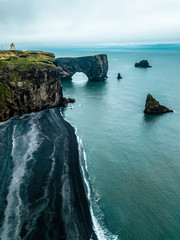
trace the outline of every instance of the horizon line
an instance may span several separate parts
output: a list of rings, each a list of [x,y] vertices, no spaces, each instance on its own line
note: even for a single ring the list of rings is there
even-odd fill
[[[14,44],[19,47],[18,48],[21,46],[22,48],[26,46],[32,48],[30,47],[34,47],[39,48],[37,47],[44,48],[84,48],[88,47],[93,48],[120,48],[124,49],[129,48],[127,49],[134,48],[132,49],[145,48],[180,48],[180,42],[174,43],[133,43],[127,44],[109,43],[96,43],[94,44],[90,43],[86,43],[68,44],[64,44],[60,43],[58,46],[57,42],[55,43],[49,43],[45,42],[41,43],[18,43],[18,42]],[[12,43],[7,43],[5,44],[0,44],[0,50],[6,50],[4,49]]]

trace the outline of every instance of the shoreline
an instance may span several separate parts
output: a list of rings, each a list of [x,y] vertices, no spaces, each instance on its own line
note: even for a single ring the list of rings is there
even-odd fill
[[[69,150],[70,148],[69,155],[69,173],[68,177],[71,184],[70,188],[71,190],[71,195],[70,197],[72,202],[71,202],[76,218],[74,222],[74,227],[78,227],[77,228],[80,234],[78,239],[83,239],[81,240],[90,239],[97,240],[97,237],[93,229],[93,225],[87,198],[85,191],[82,177],[80,167],[79,156],[79,152],[77,138],[75,132],[75,130],[71,124],[65,120],[62,115],[62,118],[66,127],[68,131],[69,137]]]

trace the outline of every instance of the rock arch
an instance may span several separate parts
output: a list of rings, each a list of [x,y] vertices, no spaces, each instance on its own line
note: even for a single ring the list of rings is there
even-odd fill
[[[72,80],[72,76],[77,72],[82,72],[86,74],[88,78],[89,81],[103,81],[107,76],[108,66],[108,62],[107,55],[105,54],[102,54],[98,55],[82,57],[77,57],[71,58],[67,57],[63,58],[57,58],[57,63],[59,68],[60,74],[60,78],[63,80]]]

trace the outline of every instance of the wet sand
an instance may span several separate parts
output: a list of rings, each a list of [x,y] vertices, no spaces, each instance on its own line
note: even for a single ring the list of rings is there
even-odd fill
[[[2,125],[0,129],[1,137],[0,144],[7,147],[5,153],[1,147],[0,165],[3,167],[0,170],[0,177],[3,176],[3,181],[0,187],[1,210],[0,221],[0,239],[4,239],[9,240],[13,239],[32,240],[82,240],[97,239],[92,226],[92,222],[87,199],[80,171],[78,145],[74,129],[72,126],[63,119],[58,108],[43,111],[35,114],[29,114],[26,122],[17,117]]]
[[[79,161],[78,145],[74,129],[70,124],[65,121],[64,122],[64,123],[67,129],[69,136],[68,135],[69,141],[69,172],[69,176],[71,187],[70,185],[71,199],[71,208],[73,209],[72,214],[74,213],[74,216],[72,216],[74,224],[74,229],[75,225],[78,230],[79,236],[80,237],[76,239],[90,239],[90,237],[93,239],[97,239],[92,227],[92,222],[89,209],[88,203],[83,184],[83,182],[80,170]],[[68,229],[71,231],[68,233],[68,237],[69,235],[74,230],[72,229]],[[72,239],[74,238],[70,238],[68,239]]]

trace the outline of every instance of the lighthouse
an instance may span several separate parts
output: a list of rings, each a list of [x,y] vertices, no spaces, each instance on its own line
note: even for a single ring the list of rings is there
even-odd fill
[[[16,50],[14,43],[11,43],[10,48],[10,50]]]

